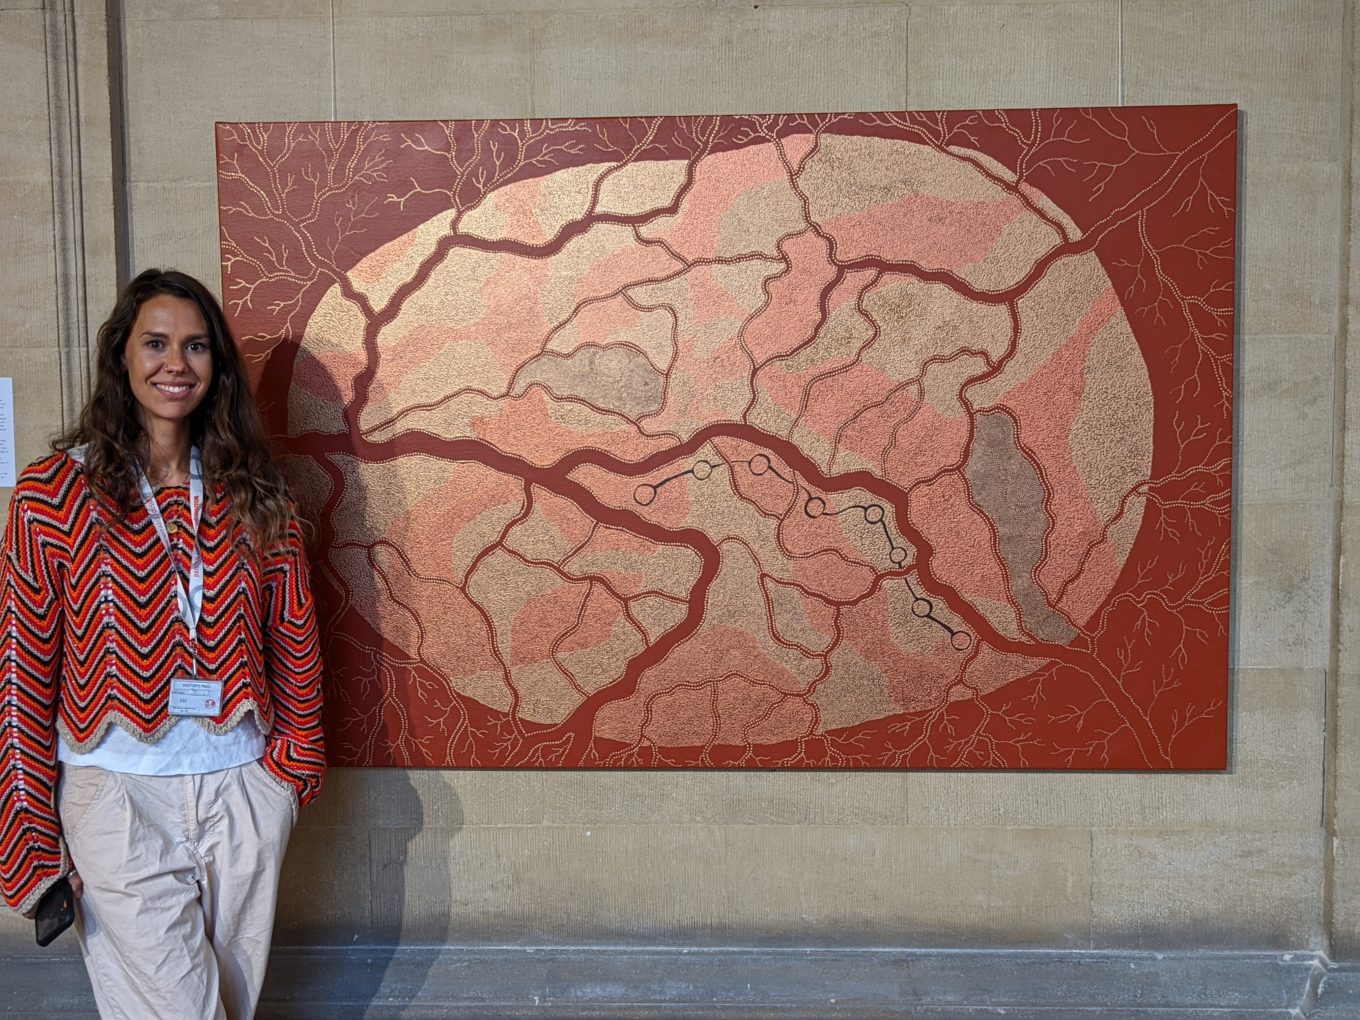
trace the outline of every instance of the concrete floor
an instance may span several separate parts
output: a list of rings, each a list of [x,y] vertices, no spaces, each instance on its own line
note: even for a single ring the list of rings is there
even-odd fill
[[[259,1016],[263,1020],[389,1020],[549,1018],[727,1018],[814,1020],[891,1017],[939,1020],[1005,1016],[1009,1020],[1147,1020],[1220,1020],[1275,1017],[1315,1020],[1360,1020],[1360,965],[1336,966],[1317,954],[883,950],[697,949],[600,947],[385,947],[286,949],[276,950]],[[55,956],[0,956],[0,1015],[46,1020],[96,1016],[80,961],[64,952]]]

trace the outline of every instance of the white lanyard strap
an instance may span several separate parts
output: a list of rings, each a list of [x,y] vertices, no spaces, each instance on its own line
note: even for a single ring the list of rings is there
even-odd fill
[[[168,554],[175,583],[178,609],[189,633],[193,654],[193,669],[197,675],[197,656],[196,633],[202,606],[204,586],[204,565],[198,538],[204,490],[199,449],[191,448],[189,477],[191,530],[193,541],[187,591],[176,562],[174,550],[164,518],[156,501],[153,489],[144,471],[139,468],[139,484],[143,503],[156,531]]]

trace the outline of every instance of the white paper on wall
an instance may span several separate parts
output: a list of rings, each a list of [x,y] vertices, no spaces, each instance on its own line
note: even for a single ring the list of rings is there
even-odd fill
[[[16,470],[13,412],[13,385],[12,378],[0,376],[0,487],[13,487],[16,483]]]

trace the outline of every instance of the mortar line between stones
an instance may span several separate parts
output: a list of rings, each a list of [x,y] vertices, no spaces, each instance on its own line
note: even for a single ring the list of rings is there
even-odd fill
[[[1341,192],[1341,252],[1338,287],[1337,334],[1334,350],[1332,484],[1332,524],[1329,590],[1331,601],[1328,660],[1325,696],[1325,726],[1323,818],[1323,940],[1328,954],[1334,958],[1336,878],[1336,865],[1338,756],[1341,649],[1343,612],[1342,599],[1343,536],[1345,523],[1347,366],[1349,350],[1349,314],[1351,265],[1357,254],[1353,248],[1356,172],[1354,152],[1357,110],[1356,99],[1356,74],[1360,70],[1355,45],[1360,39],[1360,23],[1353,2],[1343,5],[1342,39],[1352,38],[1344,106],[1349,108],[1343,129]]]
[[[1117,105],[1123,106],[1125,93],[1124,84],[1124,28],[1125,0],[1119,0],[1118,7],[1117,42]]]
[[[335,0],[330,0],[329,7],[331,87],[331,104],[330,119],[333,121],[337,119],[338,100],[337,95],[336,32]]]

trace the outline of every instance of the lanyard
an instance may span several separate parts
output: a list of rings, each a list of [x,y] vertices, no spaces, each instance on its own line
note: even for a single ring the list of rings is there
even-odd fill
[[[175,583],[179,613],[188,630],[192,651],[192,669],[197,676],[198,661],[196,632],[202,606],[204,585],[204,566],[198,535],[202,509],[204,487],[199,450],[195,446],[190,453],[190,510],[193,539],[187,590],[178,568],[167,527],[148,478],[143,470],[139,469],[139,483],[142,501],[156,531],[168,554]]]

